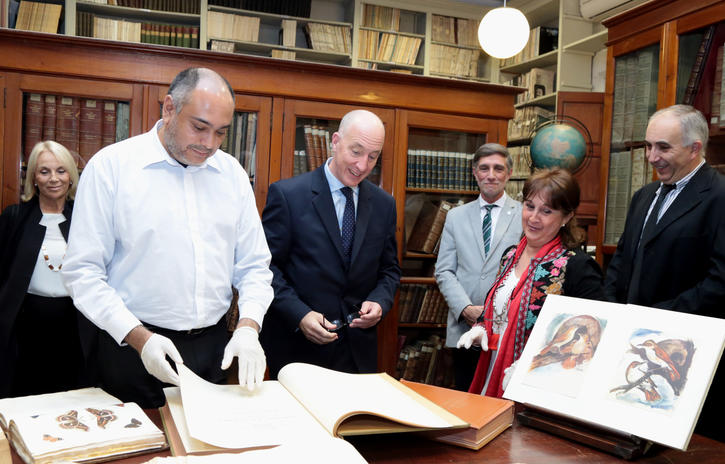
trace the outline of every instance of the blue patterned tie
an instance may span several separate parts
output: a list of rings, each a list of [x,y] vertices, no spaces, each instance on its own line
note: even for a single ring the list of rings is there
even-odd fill
[[[483,235],[484,249],[487,256],[490,248],[492,223],[491,212],[492,209],[498,205],[493,204],[489,204],[484,206],[486,213],[483,219],[482,228]]]
[[[343,250],[346,262],[349,265],[351,258],[352,245],[355,231],[355,209],[352,189],[349,187],[344,187],[340,190],[344,195],[346,199],[345,207],[342,220],[342,228],[341,233]]]

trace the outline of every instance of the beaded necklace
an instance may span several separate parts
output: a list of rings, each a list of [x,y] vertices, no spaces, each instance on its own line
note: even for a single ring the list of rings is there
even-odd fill
[[[49,269],[54,272],[59,272],[62,268],[62,262],[65,257],[65,251],[60,261],[61,261],[57,268],[50,262],[49,255],[46,247],[44,243],[41,247],[41,249],[43,256],[45,262]],[[66,249],[67,251],[67,247],[66,245]]]

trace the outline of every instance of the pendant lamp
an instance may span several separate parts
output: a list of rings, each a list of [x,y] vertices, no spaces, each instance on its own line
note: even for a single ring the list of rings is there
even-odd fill
[[[499,58],[507,58],[515,55],[523,49],[529,38],[529,24],[523,13],[515,8],[507,7],[504,0],[504,6],[490,10],[481,20],[478,30],[478,40],[483,50],[492,57]]]

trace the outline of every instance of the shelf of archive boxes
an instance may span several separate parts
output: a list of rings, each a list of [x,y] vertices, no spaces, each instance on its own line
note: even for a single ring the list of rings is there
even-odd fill
[[[76,20],[78,11],[93,13],[113,18],[176,23],[181,25],[198,26],[200,43],[206,43],[206,16],[207,0],[200,0],[200,14],[195,14],[127,7],[122,6],[101,4],[79,0],[66,0],[64,13],[65,29],[65,35],[75,36],[77,27]]]
[[[351,53],[323,51],[297,46],[293,47],[277,44],[282,20],[293,20],[297,22],[297,28],[295,36],[296,45],[305,39],[301,27],[311,23],[346,27],[350,28],[352,42],[352,23],[339,21],[299,17],[232,8],[214,5],[208,5],[208,11],[254,17],[260,18],[259,40],[255,42],[243,41],[236,41],[222,38],[214,37],[212,31],[208,31],[207,40],[220,40],[239,44],[240,51],[248,53],[257,54],[261,51],[281,50],[295,52],[297,55],[295,59],[324,62],[349,65],[351,61]]]

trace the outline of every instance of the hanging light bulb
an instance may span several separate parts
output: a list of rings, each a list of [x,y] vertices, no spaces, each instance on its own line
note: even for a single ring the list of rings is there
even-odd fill
[[[504,6],[490,10],[481,20],[478,30],[478,39],[481,46],[486,53],[495,58],[507,58],[515,55],[525,47],[529,37],[529,24],[526,18],[520,10],[513,8],[507,7],[504,0]]]

